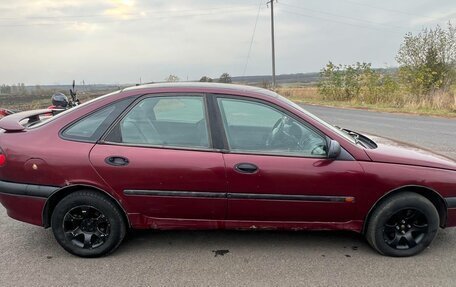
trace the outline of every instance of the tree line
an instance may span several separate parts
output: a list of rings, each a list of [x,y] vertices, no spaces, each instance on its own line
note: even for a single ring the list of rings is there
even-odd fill
[[[54,90],[44,89],[39,85],[36,85],[35,87],[27,89],[24,83],[17,83],[19,84],[8,85],[4,84],[0,85],[0,95],[7,95],[22,96],[33,95],[40,96],[44,94],[49,94],[50,92],[54,92]],[[203,76],[198,82],[211,82],[228,83],[232,83],[232,79],[229,73],[224,73],[217,79],[213,79],[207,76]],[[176,82],[181,81],[179,77],[171,73],[164,81],[171,82]]]
[[[17,83],[19,84],[8,85],[4,84],[0,85],[0,95],[11,95],[20,97],[33,96],[48,96],[54,92],[55,92],[55,89],[44,88],[39,85],[37,85],[33,87],[28,87],[23,83]]]
[[[8,85],[2,84],[0,87],[0,94],[8,94],[23,95],[27,95],[28,93],[24,83],[17,83],[19,84]]]
[[[213,79],[210,77],[206,76],[202,76],[199,81],[200,82],[211,82],[228,83],[232,83],[232,79],[230,75],[228,73],[224,73],[217,79]],[[173,74],[172,74],[165,78],[165,81],[170,82],[176,82],[180,81],[180,78],[177,76]]]

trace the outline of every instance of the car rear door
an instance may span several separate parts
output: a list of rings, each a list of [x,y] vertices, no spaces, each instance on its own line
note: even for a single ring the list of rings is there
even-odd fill
[[[167,219],[224,219],[226,214],[226,183],[224,161],[221,153],[213,150],[209,129],[205,96],[197,94],[175,94],[173,95],[162,95],[146,96],[139,100],[111,129],[105,138],[91,150],[90,159],[95,169],[116,192],[121,195],[128,210],[149,217]]]
[[[230,151],[224,154],[228,183],[228,205],[227,216],[229,220],[266,221],[344,222],[353,220],[356,210],[356,199],[360,193],[359,175],[363,172],[361,167],[349,154],[344,152],[344,158],[337,160],[326,159],[327,140],[326,136],[290,113],[264,102],[242,99],[230,96],[220,96],[217,100]]]

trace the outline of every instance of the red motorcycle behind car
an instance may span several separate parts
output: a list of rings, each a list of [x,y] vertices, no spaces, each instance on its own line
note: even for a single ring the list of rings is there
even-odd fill
[[[14,113],[14,111],[7,109],[0,108],[0,118],[2,118],[6,116]]]

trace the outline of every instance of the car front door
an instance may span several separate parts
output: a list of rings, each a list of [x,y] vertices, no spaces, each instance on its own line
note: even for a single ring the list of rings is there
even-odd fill
[[[213,149],[209,129],[205,96],[196,94],[178,94],[176,95],[162,95],[146,96],[139,100],[111,129],[103,140],[91,150],[90,159],[95,169],[101,176],[117,193],[122,195],[126,207],[132,212],[141,214],[151,218],[172,219],[203,219],[207,220],[224,219],[226,214],[226,182],[223,155]]]
[[[356,210],[356,198],[359,194],[359,174],[363,172],[360,166],[347,152],[342,160],[333,160],[326,158],[328,138],[322,133],[295,116],[271,104],[254,100],[247,100],[234,97],[218,96],[217,101],[229,149],[224,155],[228,182],[228,208],[227,212],[229,220],[266,221],[343,222],[352,220]]]

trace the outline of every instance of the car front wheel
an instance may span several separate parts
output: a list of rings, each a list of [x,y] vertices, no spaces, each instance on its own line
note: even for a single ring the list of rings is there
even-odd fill
[[[56,206],[52,214],[51,220],[51,224],[54,235],[59,244],[67,251],[75,255],[83,257],[97,257],[111,253],[121,244],[126,232],[126,223],[118,207],[107,197],[95,192],[89,191],[78,191],[72,193],[61,200]]]
[[[388,256],[403,257],[416,255],[428,247],[435,237],[439,227],[439,215],[434,205],[426,198],[418,194],[405,192],[389,197],[375,209],[368,222],[366,238],[370,245],[380,253]]]

